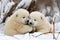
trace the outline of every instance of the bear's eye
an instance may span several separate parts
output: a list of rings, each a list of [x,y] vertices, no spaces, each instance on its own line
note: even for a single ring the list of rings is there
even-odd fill
[[[18,15],[15,16],[18,17]]]
[[[36,19],[33,20],[36,21]]]
[[[25,18],[24,16],[23,19]]]
[[[29,19],[29,16],[28,17]]]

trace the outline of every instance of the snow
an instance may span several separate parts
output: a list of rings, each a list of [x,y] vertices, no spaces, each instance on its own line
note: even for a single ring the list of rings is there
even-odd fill
[[[41,5],[41,10],[39,11],[45,15],[46,14],[46,10],[44,5]]]
[[[56,17],[56,22],[60,22],[60,17],[58,13],[57,13],[53,16]]]
[[[3,13],[4,8],[9,1],[10,0],[1,0],[1,13]]]
[[[1,6],[0,7],[0,14],[1,12]],[[1,5],[1,1],[0,4]]]
[[[1,20],[0,23],[1,23],[4,17],[9,11],[11,8],[15,3],[13,1],[9,2],[9,0],[1,0],[0,5],[0,16],[1,14],[0,19]]]
[[[56,30],[54,31],[59,32],[60,32],[60,22],[59,22],[55,24],[55,28]]]
[[[11,2],[7,3],[7,5],[5,7],[4,13],[6,13],[4,14],[8,13],[11,8],[15,3],[14,2]]]
[[[32,0],[23,0],[17,5],[16,9],[21,8],[22,7],[22,8],[28,8]],[[23,7],[22,6],[23,6]]]
[[[37,37],[35,37],[31,35],[28,33],[27,33],[23,35],[18,34],[20,35],[9,36],[5,35],[0,35],[0,40],[45,40],[43,39],[50,40],[54,40],[52,38],[52,34],[42,35],[41,35]]]
[[[52,19],[54,19],[50,16],[46,16],[46,19],[51,23],[52,23]]]
[[[48,13],[50,13],[51,9],[51,7],[49,5],[47,8]]]
[[[18,40],[16,38],[9,36],[0,36],[0,40]]]

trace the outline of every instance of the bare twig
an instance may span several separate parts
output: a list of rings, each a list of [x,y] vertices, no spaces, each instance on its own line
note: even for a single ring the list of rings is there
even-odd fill
[[[53,17],[53,39],[57,40],[56,39],[54,34],[55,32],[55,21],[56,17]]]
[[[32,36],[37,37],[42,35],[45,34],[50,33],[48,32],[44,33],[43,33],[36,36],[32,35]]]
[[[37,4],[36,3],[37,1],[36,0],[32,0],[32,1],[28,9],[26,9],[30,12],[31,12],[35,9]]]
[[[59,36],[59,32],[56,38],[54,34],[55,32],[55,25],[56,17],[54,17],[53,20],[53,39],[57,40]]]
[[[2,22],[5,22],[6,18],[13,14],[13,12],[15,9],[17,5],[17,3],[14,5],[13,5],[9,12],[4,16],[6,17],[4,17]]]

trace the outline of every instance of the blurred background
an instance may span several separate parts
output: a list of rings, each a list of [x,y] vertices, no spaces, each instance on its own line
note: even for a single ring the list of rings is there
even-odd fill
[[[14,11],[19,10],[17,9],[23,8],[29,11],[30,12],[35,11],[39,11],[44,14],[49,22],[52,23],[53,16],[54,17],[56,17],[56,22],[60,22],[60,0],[0,0],[0,23],[5,22],[6,18],[12,15]]]

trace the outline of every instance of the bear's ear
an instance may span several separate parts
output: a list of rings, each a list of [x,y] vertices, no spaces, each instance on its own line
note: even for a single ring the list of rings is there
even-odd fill
[[[41,18],[42,20],[42,17]]]
[[[16,17],[18,17],[18,14],[16,14]]]
[[[43,20],[43,19],[42,15],[40,18]]]

